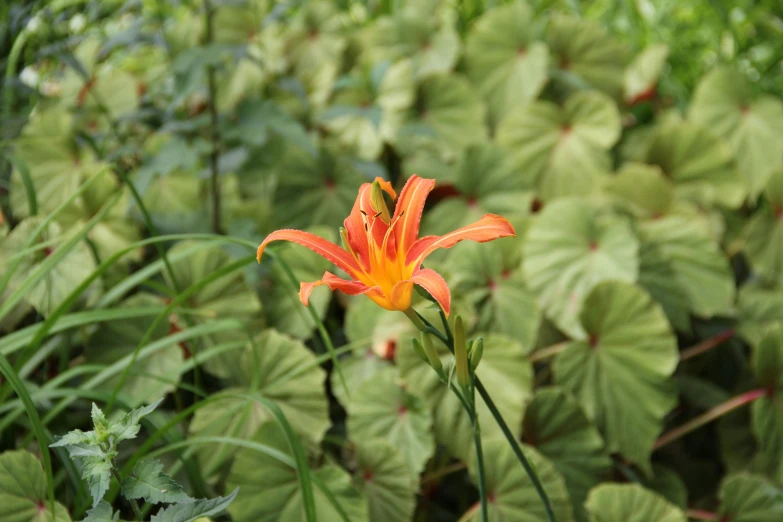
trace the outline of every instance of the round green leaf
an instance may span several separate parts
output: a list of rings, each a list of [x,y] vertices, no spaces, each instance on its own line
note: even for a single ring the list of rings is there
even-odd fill
[[[468,74],[488,103],[492,122],[497,122],[512,108],[523,105],[538,96],[548,79],[547,72],[549,61],[548,50],[545,44],[534,41],[532,11],[525,2],[513,2],[486,11],[472,26],[467,40],[465,57]]]
[[[735,166],[731,149],[726,143],[717,138],[705,128],[691,122],[677,122],[659,125],[653,136],[646,154],[646,162],[660,167],[666,176],[670,178],[674,184],[677,196],[708,208],[714,204],[736,209],[745,198],[744,184]]]
[[[0,518],[5,522],[70,522],[71,519],[66,508],[60,503],[55,504],[55,519],[52,515],[46,491],[46,477],[39,461],[32,455],[25,451],[6,451],[0,455]]]
[[[737,306],[740,320],[739,327],[739,332],[745,340],[755,347],[762,340],[770,329],[779,324],[783,324],[783,290],[775,285],[768,285],[760,281],[755,281],[744,285],[739,289]]]
[[[347,428],[351,438],[358,441],[376,438],[383,438],[400,450],[410,470],[418,476],[434,452],[434,441],[432,435],[432,415],[422,400],[405,390],[397,381],[397,373],[390,368],[356,387],[355,395],[347,406],[348,413]]]
[[[607,151],[618,141],[621,129],[619,113],[614,102],[605,95],[595,91],[581,91],[569,96],[562,108],[549,101],[535,101],[512,111],[498,124],[497,141],[507,152],[511,167],[528,178],[526,183],[537,185],[541,198],[546,201],[570,195],[583,195],[591,190],[598,176],[608,173],[611,168],[611,161]]]
[[[190,316],[190,324],[200,324],[223,318],[231,318],[243,322],[248,328],[225,331],[200,337],[202,347],[208,347],[227,342],[247,340],[251,329],[261,325],[261,302],[254,290],[246,281],[243,272],[238,269],[210,283],[188,298],[187,303],[188,307],[198,312]],[[216,244],[208,248],[201,249],[171,264],[178,287],[183,290],[199,282],[229,264],[233,261],[227,252]],[[219,377],[226,377],[237,369],[237,352],[227,352],[206,362],[202,366]],[[193,247],[194,241],[182,241],[173,246],[170,252],[174,253]],[[168,272],[164,272],[166,280],[171,288],[176,287]],[[178,317],[176,324],[182,329],[189,323]]]
[[[464,149],[454,165],[449,164],[433,154],[421,153],[414,156],[405,164],[406,171],[437,180],[440,189],[455,188],[460,194],[441,201],[425,215],[423,223],[423,234],[441,235],[475,222],[487,213],[499,214],[509,219],[518,220],[528,215],[533,195],[531,187],[519,173],[512,169],[506,159],[504,151],[489,142],[469,146]]]
[[[402,58],[409,58],[412,62],[414,77],[418,80],[434,75],[446,73],[452,70],[458,57],[460,45],[459,37],[450,22],[420,11],[412,4],[391,16],[379,18],[371,28],[366,58],[373,64],[386,60],[393,61]]]
[[[526,350],[520,343],[501,335],[484,333],[484,353],[477,370],[478,375],[512,432],[519,435],[525,405],[531,394],[534,371],[525,356]],[[409,390],[423,398],[434,413],[434,431],[437,442],[445,445],[453,456],[466,460],[471,453],[473,444],[471,424],[460,403],[448,386],[441,381],[431,367],[422,361],[407,340],[398,351],[397,360],[401,375]],[[489,438],[502,438],[502,433],[483,401],[478,398],[476,402],[483,437]],[[444,369],[448,370],[453,364],[453,357],[442,344],[435,342]]]
[[[463,295],[477,307],[478,316],[477,330],[498,333],[516,340],[529,352],[534,347],[541,320],[541,313],[534,296],[528,288],[521,273],[521,242],[515,239],[505,239],[488,244],[467,243],[459,250],[457,255],[450,256],[446,264],[452,276],[449,281],[454,293]]]
[[[386,370],[391,366],[390,362],[380,357],[374,352],[372,347],[368,347],[365,351],[346,357],[340,358],[340,366],[348,389],[351,395],[347,396],[339,373],[335,371],[330,374],[331,388],[332,392],[341,404],[345,406],[349,405],[355,394],[356,389],[363,383],[374,378]],[[397,342],[389,341],[395,344]],[[373,303],[373,306],[378,306]]]
[[[726,477],[720,487],[719,495],[721,502],[719,514],[732,522],[776,522],[783,519],[783,491],[763,477],[746,473],[740,473]]]
[[[606,450],[600,433],[591,423],[574,398],[559,388],[543,388],[537,390],[532,401],[526,409],[523,425],[522,439],[526,444],[534,447],[552,462],[565,481],[575,513],[580,520],[585,519],[583,503],[591,489],[610,476],[613,465]]]
[[[554,363],[555,381],[575,394],[588,416],[595,421],[604,434],[609,451],[618,452],[650,475],[652,471],[649,460],[653,445],[663,426],[663,418],[677,404],[677,392],[671,378],[679,360],[676,340],[661,308],[641,289],[628,283],[614,281],[601,283],[592,290],[585,300],[580,319],[586,333],[586,339],[572,342]]]
[[[763,462],[772,475],[778,480],[783,479],[783,399],[779,393],[783,388],[783,326],[772,327],[756,348],[753,359],[753,367],[758,383],[770,393],[754,401],[751,408],[752,428],[758,442]]]
[[[328,130],[336,135],[340,143],[363,159],[372,160],[377,158],[381,153],[384,143],[393,139],[400,124],[404,111],[408,109],[413,101],[414,87],[410,62],[403,60],[391,65],[387,62],[382,62],[371,68],[367,67],[362,68],[356,73],[346,78],[348,84],[337,92],[329,107],[320,114],[319,119]]]
[[[544,522],[548,520],[539,496],[529,478],[506,441],[497,439],[485,440],[483,446],[486,486],[489,499],[489,520],[528,522]],[[524,445],[523,451],[533,467],[541,483],[549,498],[558,522],[572,522],[574,518],[565,482],[553,463],[534,449]],[[477,504],[459,520],[478,522],[481,518],[479,506]],[[469,470],[475,483],[477,481],[475,459],[471,459]]]
[[[686,516],[680,509],[663,498],[637,484],[604,484],[593,489],[590,493],[586,505],[591,522],[686,522]]]
[[[86,151],[80,156],[75,141],[72,126],[74,117],[67,111],[59,106],[32,113],[20,136],[14,142],[14,157],[25,166],[32,181],[36,194],[39,213],[44,214],[49,213],[74,194],[85,177],[96,172],[99,166],[90,153]],[[25,187],[20,173],[16,172],[11,176],[9,202],[14,215],[18,218],[29,216],[29,210]]]
[[[580,200],[569,199],[555,202],[546,206],[533,223],[527,233],[523,271],[528,285],[538,297],[540,305],[557,326],[570,336],[581,337],[584,332],[578,318],[585,296],[599,282],[609,280],[635,281],[638,274],[638,241],[625,221],[608,215],[603,215]]]
[[[396,137],[395,144],[399,146],[402,152],[408,154],[422,148],[434,151],[445,157],[453,157],[463,148],[471,144],[484,141],[487,135],[484,105],[471,85],[464,77],[454,74],[443,74],[427,78],[419,85],[412,108],[405,115]]]
[[[305,228],[315,225],[322,225],[337,228],[350,212],[357,195],[359,186],[364,182],[371,181],[346,156],[338,155],[324,148],[319,149],[316,155],[305,154],[299,148],[289,147],[283,159],[273,170],[277,183],[275,197],[274,222],[281,227]]]
[[[750,84],[746,81],[744,75],[729,67],[717,67],[704,76],[696,88],[690,108],[689,118],[729,141],[736,157],[739,171],[744,175],[746,189],[751,197],[758,196],[773,171],[783,167],[783,103],[777,98],[770,96],[754,98]]]
[[[688,491],[685,484],[678,474],[674,470],[656,463],[653,466],[653,477],[643,481],[643,485],[647,488],[655,492],[676,506],[682,509],[687,509]]]
[[[624,71],[628,60],[628,51],[622,43],[608,34],[604,28],[595,21],[560,16],[551,21],[547,35],[547,41],[559,69],[557,78],[563,83],[579,88],[586,84],[602,91],[616,99],[620,99],[623,88]]]
[[[153,403],[176,388],[180,378],[180,368],[184,360],[184,351],[194,351],[193,347],[183,343],[179,345],[173,344],[134,364],[120,389],[127,404],[132,407]],[[154,320],[155,316],[141,316],[102,322],[89,338],[85,347],[85,357],[89,363],[109,364],[113,363],[131,353],[136,349]],[[125,300],[119,308],[127,308],[164,307],[162,298],[146,293],[138,293]],[[171,324],[165,320],[157,326],[152,335],[150,342],[162,339],[169,334]],[[112,391],[118,383],[120,376],[109,380],[102,384],[101,388]]]
[[[653,96],[660,76],[665,66],[669,51],[668,47],[664,44],[655,44],[646,49],[634,59],[625,71],[624,78],[624,88],[623,97],[626,103],[630,105]]]
[[[73,246],[63,257],[32,286],[24,297],[26,301],[45,317],[64,301],[79,284],[92,274],[96,267],[93,255],[88,245],[82,241]],[[9,282],[9,289],[17,288],[58,246],[58,241],[66,242],[66,234],[56,222],[50,222],[38,236],[31,246],[42,244],[49,245],[23,256]],[[0,267],[11,266],[11,261],[2,257],[13,255],[26,248],[30,236],[38,227],[45,218],[37,216],[25,219],[15,227],[3,243],[3,249],[0,253]],[[89,303],[97,297],[101,287],[100,281],[96,281],[89,286],[78,302],[82,304]]]
[[[410,520],[414,512],[417,482],[410,471],[401,451],[385,440],[357,441],[357,462],[355,478],[367,499],[370,522],[381,522]]]
[[[674,197],[674,191],[671,181],[664,176],[662,171],[659,167],[632,162],[626,164],[605,184],[604,189],[609,195],[616,199],[617,203],[638,218],[656,218],[667,214],[671,209]]]
[[[288,26],[285,41],[289,56],[295,67],[297,75],[306,87],[310,100],[317,106],[322,106],[327,100],[337,76],[347,42],[345,37],[343,20],[334,3],[323,1],[305,3],[297,12]]]
[[[226,482],[226,489],[239,488],[239,494],[227,510],[235,520],[251,520],[255,522],[301,522],[304,518],[304,509],[295,468],[255,449],[243,448],[237,454]],[[366,501],[352,484],[350,475],[334,464],[327,464],[311,473],[322,481],[348,516],[351,522],[364,522],[368,520]],[[254,441],[292,459],[288,443],[278,424],[267,422],[260,427]],[[320,521],[342,521],[342,517],[320,489],[313,486],[315,509]]]
[[[745,242],[744,248],[754,271],[767,280],[783,283],[783,170],[775,172],[770,178],[764,192],[764,199],[767,204],[755,212],[748,222],[744,232]]]
[[[718,245],[701,227],[698,223],[684,217],[671,216],[639,223],[638,231],[644,253],[655,258],[659,263],[668,265],[668,273],[687,299],[688,307],[696,316],[708,317],[729,311],[733,305],[735,297],[735,287],[733,273],[728,260]]]
[[[251,389],[276,402],[294,429],[305,438],[313,442],[319,442],[330,425],[326,398],[324,394],[325,371],[319,366],[314,364],[315,356],[300,342],[272,330],[265,330],[248,345],[237,362],[238,368],[236,378],[241,387],[229,391],[236,393],[250,393]],[[258,428],[269,416],[266,409],[250,397],[237,397],[228,395],[198,410],[195,414],[190,426],[191,434],[202,436],[225,436],[249,439],[255,434]],[[203,466],[212,472],[232,457],[236,450],[234,446],[217,444],[198,452]]]
[[[115,177],[107,174],[94,181],[81,195],[76,201],[57,216],[57,221],[65,228],[76,226],[82,226],[90,220],[117,191],[123,191],[124,195],[116,202],[103,220],[92,228],[87,236],[94,246],[100,260],[105,260],[112,255],[129,247],[140,239],[140,234],[138,228],[127,216],[127,212],[130,195],[124,187],[120,187],[120,181]],[[122,258],[125,262],[140,261],[143,252],[140,248],[132,251]]]

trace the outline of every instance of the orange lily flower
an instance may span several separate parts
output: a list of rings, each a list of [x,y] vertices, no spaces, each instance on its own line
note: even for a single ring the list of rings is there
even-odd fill
[[[437,248],[450,248],[464,239],[482,242],[515,235],[514,229],[504,217],[488,213],[474,223],[442,236],[418,237],[421,218],[426,198],[435,185],[435,180],[426,179],[413,175],[401,191],[399,201],[390,183],[380,178],[361,186],[355,204],[341,231],[345,249],[315,235],[303,231],[287,229],[276,231],[267,236],[257,250],[257,259],[260,260],[267,245],[271,242],[281,240],[292,241],[308,248],[330,261],[350,276],[351,280],[346,280],[326,271],[320,281],[301,283],[299,296],[302,303],[306,305],[314,287],[325,285],[349,295],[366,295],[381,307],[390,310],[405,311],[410,308],[414,283],[419,285],[432,295],[448,316],[450,309],[450,291],[444,279],[434,270],[421,267],[422,261]],[[397,202],[393,216],[389,212],[383,197],[383,191]]]

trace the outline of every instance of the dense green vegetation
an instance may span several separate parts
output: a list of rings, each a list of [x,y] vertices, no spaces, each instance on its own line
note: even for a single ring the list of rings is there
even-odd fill
[[[13,522],[146,520],[323,521],[481,521],[479,482],[482,467],[489,521],[550,521],[532,475],[539,479],[558,522],[651,522],[783,520],[783,18],[778,1],[375,1],[268,2],[263,0],[137,1],[55,0],[0,5],[2,59],[0,205],[0,520]],[[318,281],[326,270],[343,275],[330,261],[296,245],[274,243],[256,264],[256,247],[273,230],[298,227],[337,243],[360,186],[382,176],[399,192],[413,174],[438,181],[422,216],[421,235],[444,234],[493,212],[510,220],[517,236],[483,244],[466,242],[426,258],[451,287],[452,310],[447,323],[426,291],[415,294],[413,306],[436,329],[425,354],[409,316],[381,308],[367,298],[315,287],[307,308],[298,299],[299,282]],[[463,321],[472,352],[484,342],[475,377],[454,369]],[[474,430],[479,418],[484,460],[476,460]],[[471,401],[477,376],[485,387],[465,409],[458,389]],[[522,444],[519,456],[505,435]]]

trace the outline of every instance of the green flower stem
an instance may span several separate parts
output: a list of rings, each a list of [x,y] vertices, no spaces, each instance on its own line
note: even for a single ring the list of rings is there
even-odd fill
[[[140,509],[138,504],[135,499],[128,499],[130,503],[137,521],[143,521],[143,517]],[[117,482],[120,488],[122,487],[122,478],[114,467],[112,467],[111,470],[113,476]]]
[[[476,376],[475,383],[476,388],[493,416],[519,461],[525,470],[543,504],[548,522],[555,522],[555,516],[549,499],[534,469],[523,453],[515,437],[511,431],[486,390],[480,380]]]
[[[473,378],[474,386],[481,396],[504,435],[517,458],[529,477],[544,507],[548,522],[555,522],[556,520],[550,501],[533,467],[523,453],[514,435],[509,428],[478,376],[474,374]],[[439,338],[453,354],[454,353],[453,336],[450,327],[443,311],[439,312],[445,330],[445,334],[436,329],[433,325],[423,318],[411,308],[406,314],[419,329],[432,334]]]
[[[471,419],[476,457],[477,472],[479,493],[481,502],[481,517],[483,522],[487,522],[489,518],[488,513],[488,500],[486,488],[486,483],[484,462],[481,435],[478,415],[475,409],[474,387],[471,387],[471,400],[473,408],[473,414]]]
[[[653,451],[657,450],[709,423],[727,414],[768,394],[767,389],[756,389],[744,393],[717,406],[694,418],[682,425],[661,436],[655,443],[653,447]]]

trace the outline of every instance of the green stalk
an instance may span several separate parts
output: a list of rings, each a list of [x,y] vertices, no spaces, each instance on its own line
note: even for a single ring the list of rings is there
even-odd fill
[[[207,65],[208,97],[208,106],[210,117],[210,137],[211,141],[210,164],[210,181],[212,212],[212,229],[215,234],[221,234],[221,213],[220,194],[221,190],[218,167],[218,162],[220,138],[220,133],[216,103],[217,89],[215,76],[216,72],[214,65]],[[213,43],[213,16],[214,12],[210,0],[203,0],[203,5],[205,20],[205,40],[208,45]]]
[[[522,451],[514,435],[511,431],[494,402],[477,375],[474,375],[474,386],[481,396],[504,435],[515,455],[530,479],[544,507],[548,522],[555,522],[556,520],[550,501],[536,472]],[[414,313],[418,321],[413,321],[419,329],[417,322],[424,325],[423,331],[431,333],[440,339],[453,354],[454,350],[454,338],[444,313],[441,311],[441,317],[446,333],[441,332],[425,319],[411,309],[405,313],[410,318]]]
[[[472,385],[471,390],[473,410],[473,415],[471,421],[476,455],[476,459],[479,493],[480,497],[481,513],[482,522],[487,522],[489,518],[488,513],[488,501],[486,487],[486,482],[484,462],[481,435],[478,415],[475,409],[474,387]]]
[[[138,504],[135,499],[128,499],[130,503],[137,521],[143,521],[143,517]],[[122,486],[122,478],[114,467],[112,467],[111,472],[118,484],[121,489]]]

